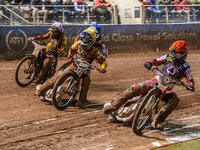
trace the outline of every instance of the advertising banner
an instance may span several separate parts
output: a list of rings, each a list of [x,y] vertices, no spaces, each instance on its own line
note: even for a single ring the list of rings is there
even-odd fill
[[[113,53],[139,52],[152,51],[162,51],[167,50],[174,41],[179,40],[183,40],[187,41],[191,49],[199,49],[200,45],[199,39],[200,31],[199,24],[150,24],[146,25],[102,25],[102,38],[105,42],[110,54]],[[32,43],[28,41],[28,37],[34,37],[40,35],[47,34],[49,26],[0,26],[0,34],[1,32],[0,41],[0,59],[11,60],[15,59],[19,59],[27,54],[32,52],[33,48],[34,48]],[[89,26],[83,25],[68,25],[64,27],[64,32],[67,38],[67,48],[68,50],[73,43],[75,38],[78,34]],[[38,42],[39,44],[44,45],[48,44],[48,40]]]

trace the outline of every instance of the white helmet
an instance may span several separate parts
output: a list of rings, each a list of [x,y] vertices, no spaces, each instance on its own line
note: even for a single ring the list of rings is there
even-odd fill
[[[56,22],[52,24],[50,28],[50,30],[53,30],[54,27],[57,27],[57,30],[61,32],[64,32],[64,30],[63,26],[61,22]]]

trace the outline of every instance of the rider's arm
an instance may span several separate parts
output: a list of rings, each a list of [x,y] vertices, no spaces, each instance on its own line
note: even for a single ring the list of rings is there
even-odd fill
[[[57,53],[61,53],[61,52],[65,55],[67,55],[67,50],[66,46],[67,44],[67,40],[65,36],[63,34],[62,38],[62,42],[59,49],[58,47],[57,49]]]
[[[51,32],[47,32],[49,33],[39,36],[37,36],[33,39],[39,41],[40,41],[50,38],[51,34]]]
[[[103,73],[105,73],[107,68],[107,62],[103,57],[103,55],[98,51],[96,51],[96,61],[100,64],[101,64],[100,72]],[[96,48],[96,50],[97,50],[97,49]]]
[[[187,80],[188,87],[186,88],[189,90],[194,91],[195,83],[193,79],[192,72],[192,71],[188,64],[186,63],[184,63],[184,67],[187,67],[186,71],[184,73]]]
[[[106,48],[105,44],[103,40],[99,40],[98,42],[101,46],[101,48],[103,55],[103,56],[105,60],[108,54],[108,52]]]
[[[148,61],[148,62],[152,64],[152,66],[157,66],[163,64],[167,61],[171,61],[172,63],[171,57],[168,56],[170,55],[164,55],[159,58]]]
[[[74,43],[76,43],[79,39],[79,35],[75,38]]]
[[[73,57],[75,54],[77,50],[79,45],[80,45],[81,41],[79,40],[75,42],[70,48],[68,54],[68,60],[71,61],[72,61]]]
[[[163,64],[167,61],[173,62],[172,61],[172,60],[170,56],[169,55],[165,55],[163,56],[159,57],[161,58],[153,59],[145,63],[144,66],[149,70],[150,70],[152,66],[157,66]]]

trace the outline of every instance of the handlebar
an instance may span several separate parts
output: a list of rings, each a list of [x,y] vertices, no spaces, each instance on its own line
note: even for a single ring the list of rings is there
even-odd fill
[[[170,76],[166,73],[161,70],[155,66],[152,66],[151,69],[153,71],[157,71],[156,74],[160,75],[158,74],[162,75],[163,75],[163,74],[173,80],[172,81],[172,82],[169,83],[175,84],[179,86],[182,86],[187,87],[187,85],[183,82],[179,80],[177,80],[177,79]]]

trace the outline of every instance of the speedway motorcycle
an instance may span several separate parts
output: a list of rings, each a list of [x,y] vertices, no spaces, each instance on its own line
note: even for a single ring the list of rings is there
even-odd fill
[[[137,134],[141,134],[143,129],[152,121],[152,117],[160,110],[158,110],[158,106],[159,102],[165,94],[168,89],[175,85],[182,86],[186,87],[185,83],[174,78],[169,76],[169,75],[161,70],[155,66],[154,65],[151,69],[156,72],[156,74],[160,76],[160,80],[161,80],[159,84],[155,85],[155,87],[147,92],[133,99],[128,101],[118,110],[109,114],[109,120],[112,122],[118,121],[128,123],[132,123],[132,131]]]
[[[80,91],[79,85],[83,74],[89,74],[90,70],[95,69],[99,71],[99,70],[96,66],[89,63],[85,61],[81,61],[77,59],[76,58],[74,62],[77,67],[74,71],[71,70],[67,72],[60,77],[59,78],[54,85],[53,89],[51,93],[52,93],[51,97],[53,106],[59,110],[65,109],[75,100],[76,96]]]
[[[26,54],[28,55],[21,59],[17,66],[15,73],[15,80],[18,85],[22,87],[25,87],[32,83],[35,79],[36,80],[39,73],[42,67],[42,63],[39,58],[40,51],[46,48],[45,47],[45,46],[40,45],[33,41],[32,42],[35,48],[34,49],[32,53],[33,54]],[[57,70],[53,69],[49,68],[47,74],[45,75],[46,77],[43,82],[44,82],[49,78],[53,76],[56,71]],[[71,64],[71,62],[65,62],[61,67],[60,66],[58,70],[63,70]]]

